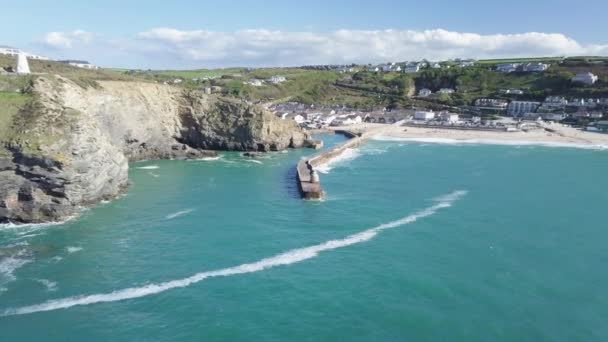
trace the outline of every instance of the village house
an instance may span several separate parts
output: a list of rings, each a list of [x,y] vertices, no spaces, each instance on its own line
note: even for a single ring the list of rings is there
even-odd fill
[[[508,101],[500,99],[488,98],[480,98],[475,101],[475,106],[484,109],[501,110],[505,110],[509,104]]]
[[[576,75],[572,78],[572,82],[575,83],[581,83],[587,85],[592,85],[596,83],[599,77],[590,72],[586,72],[588,73],[580,73]]]
[[[99,67],[91,64],[87,61],[81,60],[61,60],[60,63],[67,64],[76,67],[86,69],[99,69]]]
[[[543,120],[548,121],[560,121],[564,120],[567,116],[567,114],[563,113],[543,113],[541,114],[540,114]]]
[[[509,95],[523,95],[524,93],[524,91],[520,89],[501,89],[500,88],[499,93]]]
[[[459,115],[454,113],[446,112],[441,112],[439,116],[441,120],[442,121],[450,123],[455,123],[459,122]]]
[[[418,94],[421,97],[427,97],[433,94],[433,93],[430,89],[426,88],[424,88],[420,90]]]
[[[432,111],[416,111],[414,115],[414,119],[417,120],[424,120],[426,121],[431,120],[435,118],[435,113]]]
[[[37,55],[28,53],[21,50],[17,48],[12,47],[3,45],[0,45],[0,54],[2,55],[6,55],[15,57],[19,55],[20,53],[24,53],[25,55],[28,59],[43,60],[49,60],[49,58],[42,56]]]
[[[282,76],[272,76],[269,80],[269,82],[275,84],[279,84],[285,82],[286,82],[286,78]]]
[[[509,103],[507,109],[507,113],[512,116],[522,116],[529,113],[534,113],[539,108],[541,104],[540,102],[524,101],[513,101]]]
[[[549,64],[539,63],[527,63],[523,65],[522,70],[522,71],[527,72],[543,72],[547,70],[550,66]]]
[[[263,81],[258,79],[252,79],[247,82],[244,82],[244,84],[246,84],[257,87],[262,86],[263,86]]]
[[[450,88],[442,88],[437,92],[440,94],[452,94],[456,91],[454,89]]]
[[[506,73],[516,72],[517,71],[521,64],[519,63],[505,63],[503,64],[498,64],[496,67],[496,71]]]
[[[406,73],[415,73],[419,72],[421,68],[421,64],[419,63],[408,63],[405,68],[404,71]]]

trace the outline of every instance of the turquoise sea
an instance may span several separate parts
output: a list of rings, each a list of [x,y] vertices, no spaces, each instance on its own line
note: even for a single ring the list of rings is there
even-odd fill
[[[236,153],[224,153],[218,160],[190,161],[156,161],[131,165],[132,186],[122,198],[86,211],[81,217],[61,225],[0,228],[0,341],[220,341],[608,341],[608,271],[608,228],[607,221],[608,152],[531,146],[446,145],[391,141],[371,141],[322,170],[321,179],[328,196],[324,202],[300,201],[294,179],[294,166],[299,159],[315,151],[301,150],[272,154],[256,161],[243,159]],[[323,136],[328,147],[343,140],[341,136]]]

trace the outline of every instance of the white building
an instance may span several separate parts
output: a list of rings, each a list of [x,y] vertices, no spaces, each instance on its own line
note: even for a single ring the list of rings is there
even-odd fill
[[[481,108],[485,108],[497,110],[504,110],[506,109],[508,105],[508,101],[500,99],[488,98],[480,98],[475,101],[475,106]]]
[[[435,113],[432,111],[416,111],[414,115],[414,119],[417,120],[431,120],[435,118]]]
[[[293,118],[294,120],[297,124],[301,124],[305,122],[307,120],[304,118],[305,117],[301,115],[297,115]]]
[[[454,89],[450,88],[442,88],[437,92],[440,94],[452,94],[456,91]]]
[[[424,88],[420,90],[418,94],[421,97],[427,97],[433,94],[433,93],[430,89],[426,88]]]
[[[500,72],[509,73],[517,71],[517,70],[521,64],[519,63],[503,63],[505,64],[500,64],[496,66],[496,71]]]
[[[405,73],[415,73],[419,72],[421,68],[421,64],[417,63],[410,63],[408,64],[407,64],[404,70]]]
[[[524,94],[524,91],[520,89],[501,89],[499,92],[502,94],[522,95]]]
[[[454,113],[447,112],[443,112],[439,114],[441,121],[447,122],[450,123],[455,123],[459,122],[459,115]]]
[[[539,63],[527,63],[523,65],[523,71],[526,72],[542,72],[546,71],[549,67],[550,66],[549,64]]]
[[[595,75],[592,73],[589,72],[585,73],[580,73],[575,76],[572,78],[572,82],[577,83],[581,83],[587,85],[592,85],[597,82],[598,78],[599,77]]]
[[[258,87],[263,85],[263,81],[258,79],[252,79],[247,82],[244,83],[253,86]]]
[[[285,82],[286,82],[286,78],[282,76],[280,76],[276,75],[278,76],[273,76],[269,79],[269,83],[270,82],[274,84],[279,84]]]
[[[37,55],[28,53],[16,48],[8,46],[2,45],[0,45],[0,54],[2,55],[17,56],[21,53],[24,53],[28,59],[45,60],[49,60],[49,58],[42,56]]]
[[[61,60],[63,61],[59,61],[59,62],[70,65],[76,67],[86,69],[98,69],[100,68],[96,66],[91,64],[87,61],[79,60]]]
[[[514,116],[522,116],[529,113],[533,113],[539,108],[541,104],[540,102],[522,101],[513,101],[508,104],[507,110],[507,114]]]

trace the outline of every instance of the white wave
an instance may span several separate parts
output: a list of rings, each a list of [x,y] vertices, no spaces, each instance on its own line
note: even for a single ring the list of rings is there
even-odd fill
[[[151,165],[149,166],[136,167],[136,169],[145,170],[153,170],[161,168],[157,165]]]
[[[14,272],[18,269],[33,261],[29,257],[29,253],[27,250],[23,249],[11,256],[0,259],[0,284],[4,285],[5,284],[15,280]]]
[[[149,175],[155,178],[159,178],[161,176],[157,174],[152,172],[149,172]]]
[[[604,150],[608,149],[608,145],[598,145],[582,144],[563,142],[534,141],[520,140],[479,139],[461,139],[439,138],[403,138],[387,136],[377,136],[373,138],[373,140],[395,142],[415,142],[433,144],[466,145],[495,145],[514,146],[518,147],[523,146],[537,146],[563,148],[571,148],[595,150]]]
[[[338,165],[343,165],[348,162],[354,160],[361,155],[360,150],[351,148],[347,148],[340,154],[334,158],[325,163],[315,166],[315,170],[321,173],[325,174],[329,173],[332,169]]]
[[[293,264],[317,257],[320,253],[361,243],[371,240],[384,230],[395,228],[412,223],[419,219],[427,217],[432,215],[441,209],[449,207],[458,199],[466,194],[466,191],[457,191],[450,194],[440,197],[441,201],[432,206],[395,221],[377,226],[373,228],[336,240],[332,240],[308,247],[296,249],[254,262],[217,270],[198,273],[186,278],[138,287],[129,288],[106,293],[78,296],[52,300],[40,304],[8,309],[1,313],[0,317],[28,314],[69,308],[79,306],[108,302],[113,302],[153,295],[173,289],[186,287],[210,278],[223,277],[257,272],[276,267]]]
[[[68,246],[67,248],[66,246],[66,251],[70,254],[76,253],[83,250],[83,248],[78,246]]]
[[[167,219],[169,220],[172,219],[188,214],[194,211],[194,209],[187,209],[178,212],[167,215],[166,218]]]
[[[59,256],[54,256],[56,257],[53,257],[49,260],[54,263],[55,263],[59,262],[63,260],[63,257]]]
[[[57,290],[57,283],[46,279],[33,279],[37,282],[41,284],[45,287],[48,292],[53,292]]]
[[[217,156],[215,157],[208,157],[196,159],[198,161],[217,161],[221,159],[221,156]]]
[[[254,163],[258,164],[262,164],[264,163],[258,160],[249,159],[245,159],[246,162]]]

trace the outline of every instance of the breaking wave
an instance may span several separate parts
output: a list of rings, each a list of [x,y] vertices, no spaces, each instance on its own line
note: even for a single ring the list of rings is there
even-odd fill
[[[320,253],[370,241],[383,231],[412,223],[419,219],[431,216],[439,210],[450,206],[457,200],[466,194],[466,191],[457,191],[435,199],[436,204],[395,221],[377,226],[341,239],[327,241],[319,244],[303,248],[295,249],[265,259],[228,268],[198,273],[186,278],[138,287],[129,288],[108,293],[78,296],[52,300],[40,304],[8,309],[1,313],[0,317],[50,311],[70,308],[76,306],[81,306],[99,303],[120,301],[158,294],[173,289],[186,287],[210,278],[223,277],[258,272],[268,269],[297,263],[317,257]]]
[[[68,246],[67,248],[66,246],[66,251],[70,254],[76,253],[83,250],[83,248],[78,246]]]
[[[596,150],[604,150],[608,149],[608,145],[598,145],[582,144],[563,142],[532,141],[520,140],[509,140],[487,139],[461,139],[439,138],[403,138],[387,136],[378,136],[371,139],[379,141],[404,142],[414,142],[430,144],[466,145],[488,145],[521,146],[541,146],[546,147],[569,148]]]
[[[165,218],[169,220],[172,219],[188,214],[194,211],[194,209],[187,209],[185,210],[184,210],[167,215]]]
[[[151,165],[149,166],[136,167],[136,169],[145,170],[153,170],[161,168],[157,165]]]
[[[341,154],[327,162],[319,165],[315,167],[315,170],[321,173],[326,174],[330,172],[333,168],[339,165],[343,165],[348,162],[354,160],[362,155],[359,149],[347,148]]]

